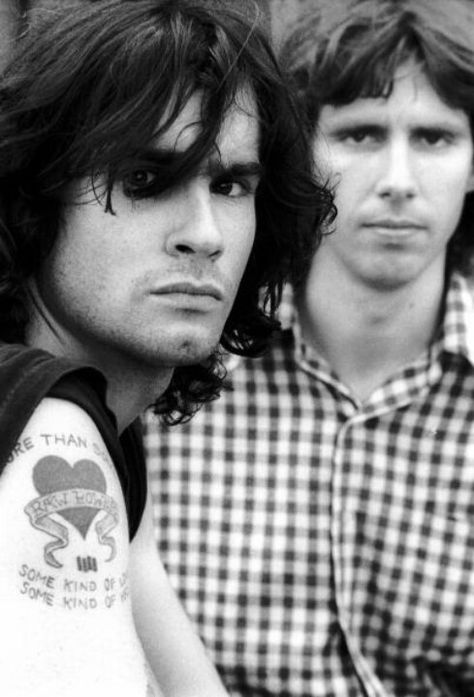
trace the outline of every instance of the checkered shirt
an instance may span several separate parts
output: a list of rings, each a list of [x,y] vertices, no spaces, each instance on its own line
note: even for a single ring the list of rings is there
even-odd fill
[[[360,403],[316,354],[301,343],[297,324],[281,332],[268,355],[258,360],[237,359],[229,375],[229,389],[184,426],[162,429],[151,416],[146,422],[146,437],[159,548],[172,580],[232,695],[250,697],[467,697],[474,694],[474,310],[470,291],[461,276],[453,276],[448,291],[443,325],[431,348]]]

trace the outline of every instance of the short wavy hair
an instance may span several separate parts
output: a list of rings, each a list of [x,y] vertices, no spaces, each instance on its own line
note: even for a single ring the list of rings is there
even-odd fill
[[[261,353],[277,325],[275,314],[284,281],[297,282],[304,276],[318,244],[323,221],[333,213],[331,193],[314,179],[310,146],[290,91],[262,28],[257,5],[247,4],[241,13],[213,0],[101,0],[35,15],[35,20],[20,40],[18,49],[0,84],[0,341],[23,342],[29,319],[28,279],[35,275],[55,243],[61,219],[61,198],[67,184],[77,178],[90,177],[92,182],[106,177],[105,206],[113,214],[113,186],[132,157],[168,128],[197,89],[202,97],[202,115],[196,139],[185,152],[177,152],[166,173],[167,187],[173,187],[198,168],[204,157],[212,150],[227,112],[240,88],[249,88],[256,100],[260,133],[259,150],[264,173],[256,194],[256,232],[254,245],[233,307],[224,328],[220,346],[204,364],[177,368],[168,389],[153,408],[169,423],[188,418],[202,403],[217,396],[223,380],[222,349],[249,357]]]
[[[289,33],[282,47],[280,55],[282,63],[293,77],[308,127],[314,131],[317,126],[320,110],[326,103],[334,106],[345,105],[359,98],[387,97],[392,93],[395,71],[410,59],[414,59],[425,73],[440,98],[451,107],[464,110],[470,119],[471,131],[474,137],[474,0],[318,0],[314,7],[300,18]],[[448,269],[457,268],[468,275],[474,272],[474,197],[470,192],[466,197],[464,208],[459,224],[448,246]]]

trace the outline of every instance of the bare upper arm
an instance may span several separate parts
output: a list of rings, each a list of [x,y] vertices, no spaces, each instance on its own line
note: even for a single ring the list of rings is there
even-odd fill
[[[132,620],[128,573],[129,551],[127,518],[120,484],[102,438],[89,416],[75,404],[56,399],[45,399],[38,407],[23,432],[0,479],[0,693],[15,697],[33,693],[36,697],[54,694],[82,695],[127,694],[146,697],[147,684],[144,657]]]

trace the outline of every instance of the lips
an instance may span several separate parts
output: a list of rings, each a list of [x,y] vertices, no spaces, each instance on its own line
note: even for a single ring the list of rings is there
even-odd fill
[[[188,282],[179,282],[169,284],[153,289],[153,295],[162,295],[183,294],[193,296],[198,296],[211,297],[220,301],[223,299],[223,292],[220,287],[212,283],[206,283],[204,284]]]
[[[364,227],[368,227],[385,228],[391,230],[421,229],[425,229],[425,226],[417,222],[410,219],[386,218],[378,219],[364,224]]]

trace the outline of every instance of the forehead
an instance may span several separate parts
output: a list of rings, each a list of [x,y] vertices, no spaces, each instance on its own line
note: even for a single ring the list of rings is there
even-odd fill
[[[394,75],[393,88],[388,97],[366,98],[359,98],[347,104],[334,106],[329,104],[324,105],[320,113],[320,125],[324,126],[327,121],[334,123],[345,121],[352,121],[356,122],[370,120],[393,122],[400,123],[409,122],[417,126],[444,123],[464,127],[469,125],[469,116],[464,110],[453,107],[446,103],[436,91],[429,79],[422,69],[411,62],[398,68]]]
[[[259,143],[259,128],[257,108],[255,99],[250,90],[241,89],[237,92],[236,97],[226,114],[216,141],[217,148],[223,160],[240,160],[255,159]],[[165,132],[153,144],[160,149],[176,151],[185,151],[194,141],[198,135],[201,116],[201,96],[197,93],[191,97],[175,120]]]

